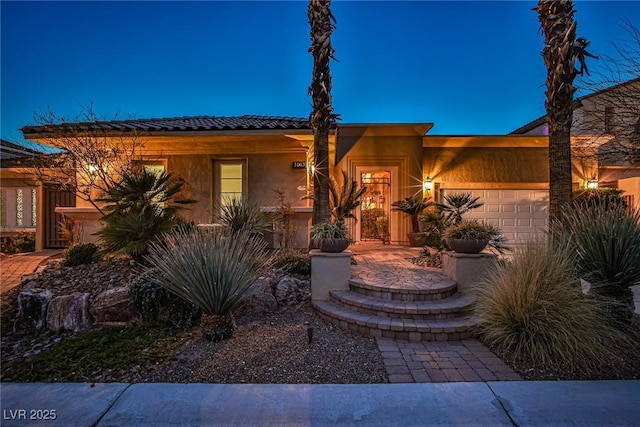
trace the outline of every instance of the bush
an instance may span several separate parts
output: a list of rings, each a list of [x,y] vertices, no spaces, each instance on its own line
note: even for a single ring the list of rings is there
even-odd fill
[[[9,255],[18,253],[33,252],[35,251],[35,232],[21,231],[14,235],[6,236],[1,236],[1,252]]]
[[[311,271],[311,265],[309,253],[291,249],[292,250],[283,250],[276,252],[274,263],[274,267],[278,268],[283,272],[289,274],[297,274],[305,276],[309,276]]]
[[[148,322],[154,322],[158,321],[171,323],[175,326],[183,328],[188,328],[193,326],[199,322],[201,313],[194,305],[171,293],[164,288],[151,281],[150,277],[159,273],[153,270],[149,272],[141,275],[134,279],[129,288],[129,293],[132,303],[141,315],[144,320]]]
[[[627,208],[623,205],[600,204],[585,208],[573,209],[564,214],[563,221],[557,223],[553,230],[554,236],[559,245],[565,245],[571,248],[580,276],[593,284],[594,291],[606,297],[616,299],[620,305],[614,312],[617,319],[630,323],[633,313],[633,295],[630,287],[640,283],[640,210]]]
[[[554,248],[543,243],[530,243],[514,254],[512,261],[498,265],[496,270],[478,285],[478,292],[474,315],[479,325],[479,332],[484,343],[499,352],[532,361],[543,366],[560,370],[591,369],[606,364],[615,364],[619,359],[616,355],[616,343],[628,343],[626,336],[611,324],[602,303],[586,296],[582,292],[579,280],[576,275],[570,249],[565,246]]]
[[[188,199],[178,199],[178,195],[184,183],[182,180],[174,178],[171,174],[165,173],[158,175],[145,169],[124,174],[122,183],[110,189],[105,198],[98,200],[107,203],[106,209],[107,213],[102,220],[104,226],[97,234],[105,251],[110,252],[120,252],[130,255],[139,262],[143,261],[151,242],[157,241],[177,227],[180,222],[178,211],[186,204],[195,202]]]
[[[273,256],[266,253],[264,240],[255,238],[246,229],[233,233],[228,228],[223,230],[199,231],[188,234],[177,232],[170,233],[162,244],[152,242],[149,254],[146,258],[150,266],[160,274],[149,275],[150,280],[201,309],[207,317],[203,317],[203,322],[208,322],[213,317],[224,319],[222,324],[205,329],[205,335],[212,340],[227,339],[233,334],[234,325],[232,310],[253,293],[256,280],[273,264]]]
[[[272,223],[272,218],[266,213],[261,211],[260,207],[256,203],[252,202],[245,198],[234,198],[226,201],[227,203],[220,206],[219,211],[220,222],[227,227],[234,233],[236,233],[243,229],[251,233],[260,235],[273,230]]]
[[[573,192],[573,208],[585,208],[602,207],[606,209],[614,209],[618,206],[628,207],[626,201],[621,197],[623,190],[608,188],[600,188],[596,189],[581,189]]]
[[[475,220],[464,220],[453,224],[445,229],[444,236],[445,241],[448,239],[483,240],[488,241],[488,246],[502,253],[511,249],[505,245],[506,239],[500,230],[491,223],[482,223]]]
[[[90,264],[98,258],[98,249],[96,245],[92,243],[80,243],[70,247],[65,251],[63,265],[66,266],[75,266],[79,265]]]

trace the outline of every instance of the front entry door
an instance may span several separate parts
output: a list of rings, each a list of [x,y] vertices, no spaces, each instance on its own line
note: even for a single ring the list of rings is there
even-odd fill
[[[369,171],[361,173],[361,185],[367,188],[362,198],[361,211],[360,232],[361,240],[379,240],[384,243],[388,243],[390,239],[389,219],[390,215],[391,179],[391,174],[387,171]]]

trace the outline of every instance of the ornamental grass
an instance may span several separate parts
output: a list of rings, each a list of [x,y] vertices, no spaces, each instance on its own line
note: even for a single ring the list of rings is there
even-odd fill
[[[568,372],[595,369],[606,364],[610,366],[620,362],[618,348],[627,348],[631,345],[628,336],[613,326],[608,315],[605,302],[583,294],[570,249],[566,246],[551,247],[544,242],[528,244],[514,253],[511,260],[500,264],[495,271],[479,284],[477,304],[474,310],[482,340],[500,354],[512,356],[516,359],[532,361],[536,365]]]

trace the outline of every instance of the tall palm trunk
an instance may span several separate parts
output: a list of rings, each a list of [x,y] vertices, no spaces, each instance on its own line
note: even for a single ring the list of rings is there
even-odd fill
[[[335,19],[330,10],[330,0],[309,0],[308,13],[309,22],[311,29],[311,46],[309,50],[313,56],[314,62],[312,80],[309,90],[313,104],[313,110],[310,117],[310,123],[314,133],[314,190],[313,223],[315,224],[330,217],[329,194],[329,133],[336,119],[331,102],[331,90],[332,86],[329,62],[333,58],[334,50],[331,44],[331,35],[334,28]]]
[[[545,36],[545,46],[542,52],[547,70],[546,91],[547,100],[545,104],[547,112],[547,122],[549,130],[549,170],[550,174],[549,189],[549,211],[550,221],[555,221],[559,219],[563,208],[571,203],[572,195],[571,146],[570,137],[573,114],[573,95],[576,89],[573,85],[577,72],[574,66],[574,54],[572,50],[576,37],[576,23],[573,17],[575,12],[572,0],[540,0],[537,7],[538,16]]]

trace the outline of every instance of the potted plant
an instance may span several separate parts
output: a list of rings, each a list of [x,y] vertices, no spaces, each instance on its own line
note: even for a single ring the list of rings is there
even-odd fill
[[[478,253],[488,246],[496,250],[501,253],[509,248],[504,245],[505,239],[500,230],[491,224],[483,223],[473,220],[467,221],[463,220],[446,228],[444,235],[444,239],[447,244],[454,252],[461,253]]]
[[[348,247],[351,242],[350,235],[344,221],[340,220],[333,221],[329,219],[326,219],[312,226],[312,239],[315,247],[324,252],[342,252]]]
[[[419,216],[427,207],[431,205],[429,198],[424,198],[420,193],[392,203],[392,210],[404,213],[411,216],[412,232],[408,233],[408,236],[411,246],[424,246],[425,236],[420,232],[419,225]]]

